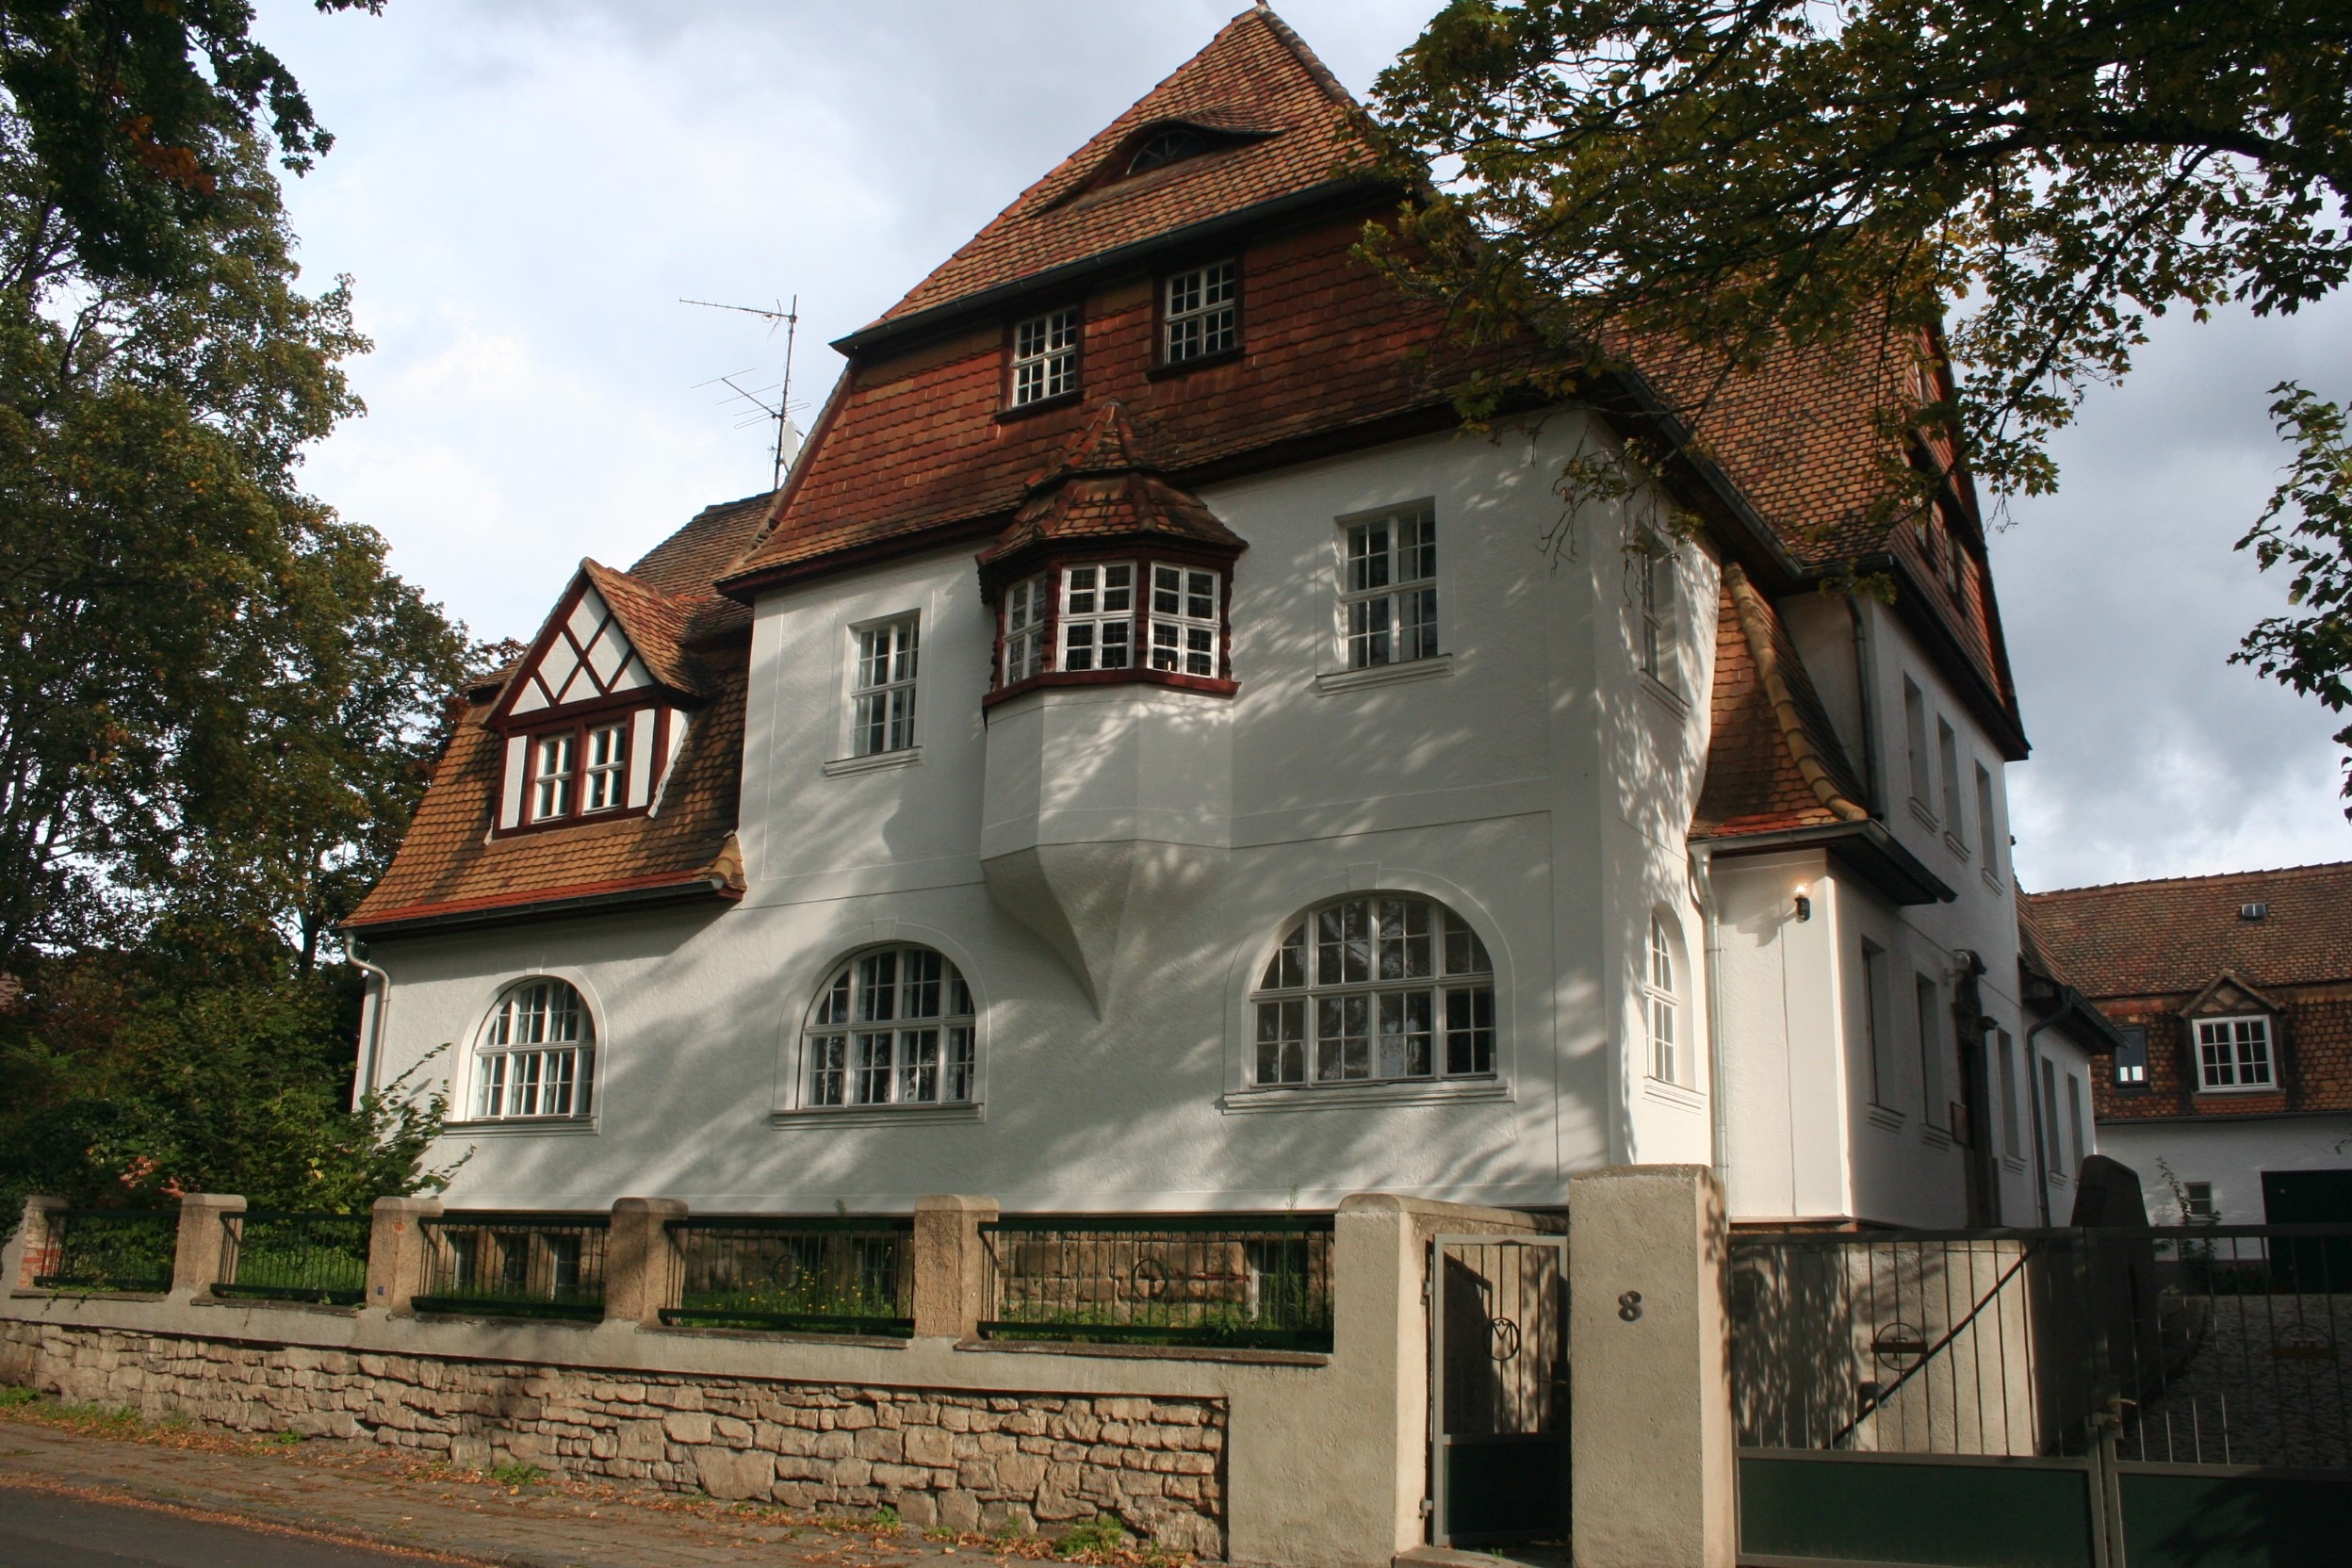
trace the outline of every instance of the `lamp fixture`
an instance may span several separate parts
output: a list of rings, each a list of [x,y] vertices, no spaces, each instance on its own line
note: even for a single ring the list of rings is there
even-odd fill
[[[1794,889],[1794,904],[1795,919],[1800,923],[1809,922],[1812,916],[1812,902],[1810,885],[1801,883]]]

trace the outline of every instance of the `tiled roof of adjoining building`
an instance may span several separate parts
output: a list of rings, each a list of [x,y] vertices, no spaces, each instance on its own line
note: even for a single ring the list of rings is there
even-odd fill
[[[1780,617],[1736,564],[1725,565],[1716,624],[1711,730],[1706,778],[1691,829],[1693,838],[1723,839],[1863,820],[1869,813],[1857,803],[1865,794]]]
[[[2258,988],[2352,981],[2352,861],[2293,868],[2102,885],[2029,894],[2021,899],[2047,952],[2067,978],[2088,996],[2102,999],[2197,993],[2225,972]],[[2262,917],[2249,920],[2241,912],[2250,904],[2265,906]]]

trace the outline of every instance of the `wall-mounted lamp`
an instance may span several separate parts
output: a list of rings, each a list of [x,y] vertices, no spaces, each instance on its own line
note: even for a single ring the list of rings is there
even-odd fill
[[[1809,884],[1799,884],[1794,890],[1794,904],[1795,919],[1800,923],[1809,922],[1812,915],[1812,901]]]

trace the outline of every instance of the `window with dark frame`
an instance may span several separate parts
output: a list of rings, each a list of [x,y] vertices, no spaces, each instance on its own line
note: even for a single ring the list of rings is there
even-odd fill
[[[1207,139],[1200,131],[1190,126],[1179,125],[1166,128],[1148,138],[1136,150],[1131,158],[1127,171],[1130,177],[1203,154],[1209,149]]]
[[[1025,319],[1015,325],[1011,368],[1011,405],[1017,408],[1078,392],[1081,312],[1071,307]]]
[[[530,774],[528,784],[529,823],[537,825],[622,809],[627,806],[630,716],[587,722],[532,736],[527,752]]]
[[[2122,1041],[2114,1054],[2114,1086],[2117,1092],[2127,1094],[2143,1094],[2149,1091],[2148,1031],[2145,1025],[2127,1025],[2117,1028]]]
[[[1228,260],[1172,274],[1163,282],[1162,363],[1175,365],[1229,351],[1237,346],[1238,266]]]

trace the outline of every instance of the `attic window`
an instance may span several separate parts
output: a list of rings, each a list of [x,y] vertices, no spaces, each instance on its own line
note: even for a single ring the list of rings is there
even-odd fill
[[[1146,139],[1134,154],[1127,170],[1129,176],[1138,175],[1184,159],[1200,155],[1209,150],[1207,139],[1196,128],[1179,125],[1161,130]]]

